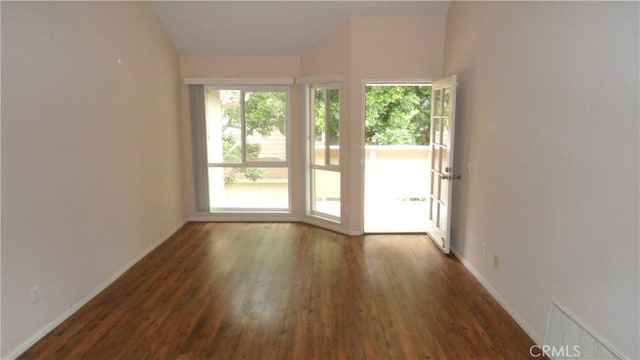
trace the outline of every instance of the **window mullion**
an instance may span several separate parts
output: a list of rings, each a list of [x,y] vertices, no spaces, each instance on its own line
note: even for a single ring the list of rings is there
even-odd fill
[[[309,164],[315,164],[315,158],[314,160],[315,152],[315,143],[316,139],[315,132],[315,101],[314,97],[315,93],[312,87],[308,86],[307,98],[308,100],[307,118],[308,136],[308,148],[309,152],[308,157]]]
[[[324,95],[324,100],[325,110],[324,119],[325,131],[324,135],[325,155],[325,165],[330,165],[330,147],[329,142],[330,134],[329,111],[330,111],[329,100],[329,92],[325,88]]]
[[[246,130],[245,107],[245,91],[241,89],[240,92],[240,122],[241,132],[240,137],[241,135],[241,160],[242,164],[246,163]]]

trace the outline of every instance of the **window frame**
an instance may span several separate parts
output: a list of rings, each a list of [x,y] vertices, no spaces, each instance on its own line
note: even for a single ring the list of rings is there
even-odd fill
[[[241,162],[232,163],[224,162],[209,162],[207,157],[207,171],[211,168],[287,168],[287,208],[264,208],[242,207],[229,207],[213,206],[216,204],[209,203],[209,213],[215,214],[220,213],[292,213],[293,209],[292,192],[293,185],[291,179],[292,175],[291,162],[291,86],[289,85],[204,85],[205,103],[205,115],[207,104],[206,98],[208,90],[219,90],[240,91],[241,106],[240,107],[240,126]],[[247,142],[246,137],[245,96],[246,92],[283,92],[285,96],[285,161],[250,161],[246,159],[246,146]],[[209,145],[206,140],[205,145]]]
[[[314,170],[321,170],[334,172],[338,173],[340,180],[340,207],[342,207],[342,161],[338,161],[338,164],[331,164],[330,157],[331,146],[329,143],[329,130],[330,126],[329,115],[329,90],[338,90],[339,115],[338,120],[338,127],[341,128],[342,106],[341,102],[342,94],[341,83],[324,83],[320,84],[308,84],[306,95],[308,106],[307,119],[306,123],[308,144],[307,149],[307,165],[308,185],[307,198],[309,202],[307,208],[307,215],[337,223],[341,223],[342,217],[342,208],[339,216],[319,211],[315,209],[315,183]],[[324,95],[324,102],[325,108],[324,122],[325,128],[322,142],[324,143],[324,164],[316,164],[315,157],[316,136],[315,129],[315,90],[320,89],[325,90]],[[338,157],[340,157],[341,152],[341,132],[339,129],[338,134]]]

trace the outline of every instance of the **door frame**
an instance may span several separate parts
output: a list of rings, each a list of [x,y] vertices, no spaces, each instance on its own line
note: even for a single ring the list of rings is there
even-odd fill
[[[365,207],[364,203],[365,197],[365,158],[366,154],[365,147],[366,143],[365,136],[365,129],[366,123],[365,119],[366,111],[366,86],[375,84],[384,85],[409,85],[413,84],[424,85],[432,85],[434,82],[439,80],[439,78],[434,79],[430,78],[412,77],[403,78],[399,77],[395,77],[391,78],[363,78],[361,83],[360,110],[360,114],[359,118],[360,122],[358,129],[359,135],[360,160],[361,164],[360,171],[360,213],[361,215],[358,221],[360,232],[364,234]]]

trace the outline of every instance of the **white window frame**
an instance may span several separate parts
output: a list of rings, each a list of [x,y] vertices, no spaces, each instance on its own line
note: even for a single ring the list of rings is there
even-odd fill
[[[342,94],[341,83],[324,83],[322,84],[308,84],[306,94],[308,107],[306,123],[308,143],[306,161],[308,165],[307,168],[307,200],[308,198],[307,215],[336,223],[341,223],[343,211],[340,211],[340,216],[338,216],[318,211],[313,209],[315,192],[313,170],[321,170],[337,172],[340,176],[340,205],[342,208],[342,160],[337,165],[330,163],[330,146],[326,137],[330,124],[328,120],[329,112],[328,92],[325,92],[325,135],[323,141],[325,144],[325,159],[324,164],[316,164],[314,160],[315,158],[315,123],[314,90],[318,89],[331,90],[338,90],[339,114],[339,128],[341,128],[342,118],[342,106],[341,102]],[[338,132],[339,155],[342,153],[341,145],[342,141],[342,131]]]
[[[235,90],[240,91],[240,98],[242,102],[240,109],[241,116],[241,136],[240,134],[242,163],[208,163],[206,168],[287,168],[288,203],[286,210],[283,208],[251,208],[229,207],[215,207],[214,204],[209,203],[209,212],[213,214],[224,213],[292,213],[293,205],[292,201],[291,158],[291,87],[286,85],[276,85],[272,86],[264,85],[257,85],[253,86],[245,85],[238,86],[228,85],[214,85],[205,85],[204,89],[205,97],[208,90]],[[247,92],[284,92],[286,109],[285,120],[285,151],[286,157],[285,161],[246,161],[246,126],[244,112],[244,94]]]

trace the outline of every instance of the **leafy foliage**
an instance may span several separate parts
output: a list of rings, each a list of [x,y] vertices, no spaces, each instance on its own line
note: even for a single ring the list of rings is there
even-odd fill
[[[374,145],[426,145],[430,143],[429,134],[430,118],[431,86],[367,86],[366,91],[365,134],[366,143]]]
[[[325,94],[326,92],[329,106],[329,118],[328,116],[329,126],[328,141],[329,145],[337,145],[339,141],[339,115],[340,111],[339,106],[339,91],[336,89],[314,89],[314,98],[315,134],[317,138],[321,138],[323,133],[325,132],[325,114],[326,110],[325,99]]]
[[[246,131],[247,135],[255,135],[256,133],[266,137],[271,134],[274,130],[279,130],[280,134],[285,134],[285,125],[286,105],[284,92],[246,92],[244,106]],[[224,108],[224,117],[228,119],[227,127],[231,127],[240,128],[241,103],[239,97],[240,91],[228,91],[229,99]]]
[[[273,131],[278,130],[281,134],[285,134],[285,127],[286,105],[284,92],[247,92],[245,96],[244,108],[245,120],[245,131],[247,135],[259,134],[265,137],[269,136]],[[239,97],[240,91],[227,91],[228,100],[224,108],[224,116],[228,121],[224,130],[228,128],[235,128],[239,130],[241,126],[241,103]],[[223,135],[223,153],[225,162],[236,163],[242,163],[240,139],[233,135]],[[242,173],[244,177],[254,182],[266,176],[264,170],[253,168],[233,168],[230,174],[225,175],[225,186],[235,183],[237,174]],[[261,145],[246,143],[246,161],[258,160],[261,150]]]
[[[246,130],[248,135],[253,135],[256,133],[266,137],[272,132],[277,129],[281,134],[285,134],[285,117],[286,111],[285,96],[285,92],[255,92],[253,93],[247,93],[245,104],[245,114]]]
[[[223,147],[224,161],[230,163],[238,163],[242,162],[241,150],[237,139],[231,135],[223,135]],[[244,177],[254,182],[265,176],[264,170],[252,168],[232,168],[231,173],[225,175],[224,180],[225,185],[230,185],[236,182],[236,174],[241,173],[245,176]],[[258,144],[246,144],[247,160],[253,160],[257,159],[261,150],[261,146]]]

